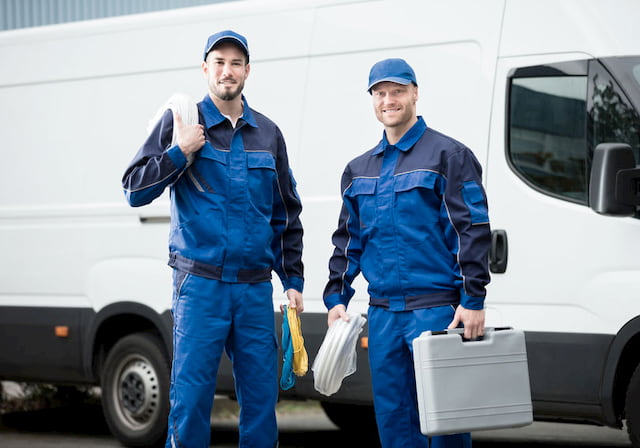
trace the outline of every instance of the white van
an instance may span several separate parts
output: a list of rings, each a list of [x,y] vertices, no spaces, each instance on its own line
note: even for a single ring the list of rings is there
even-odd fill
[[[233,29],[247,36],[252,52],[252,69],[246,92],[249,103],[279,124],[285,136],[304,208],[306,285],[302,326],[311,362],[326,331],[326,311],[321,299],[340,205],[339,180],[346,162],[375,145],[382,135],[366,90],[368,70],[379,59],[402,56],[416,69],[420,88],[419,112],[429,125],[469,145],[483,165],[494,238],[491,259],[492,277],[487,302],[487,326],[512,326],[526,331],[535,419],[587,422],[621,428],[625,419],[634,448],[640,446],[640,226],[637,204],[640,193],[636,163],[640,158],[640,3],[634,0],[484,0],[248,0],[170,11],[0,33],[0,135],[2,143],[0,203],[0,379],[67,384],[101,384],[106,417],[114,434],[127,446],[161,441],[166,424],[171,338],[171,271],[167,265],[168,195],[138,210],[128,207],[119,184],[123,171],[144,139],[147,121],[174,91],[200,99],[207,90],[199,65],[206,36],[220,29]],[[325,398],[314,390],[311,372],[282,397],[321,400],[329,416],[339,425],[369,418],[371,399],[366,349],[359,347],[358,372],[346,379],[337,395]],[[234,395],[228,361],[222,362],[218,394]],[[366,285],[360,280],[351,309],[367,312]],[[283,297],[275,297],[274,312],[278,320]]]

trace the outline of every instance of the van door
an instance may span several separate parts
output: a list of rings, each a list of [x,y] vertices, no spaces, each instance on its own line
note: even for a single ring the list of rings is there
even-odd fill
[[[561,413],[562,404],[581,406],[581,416],[597,415],[601,400],[601,382],[610,344],[620,328],[640,313],[640,262],[636,255],[639,248],[640,222],[637,218],[619,218],[595,214],[588,206],[588,186],[593,148],[603,141],[626,143],[639,150],[640,119],[625,91],[600,61],[579,59],[571,56],[560,62],[555,62],[531,66],[527,58],[508,58],[499,61],[498,66],[487,172],[487,188],[493,229],[502,231],[499,248],[507,259],[505,272],[494,272],[488,294],[487,325],[509,325],[526,330],[533,398],[538,415]]]

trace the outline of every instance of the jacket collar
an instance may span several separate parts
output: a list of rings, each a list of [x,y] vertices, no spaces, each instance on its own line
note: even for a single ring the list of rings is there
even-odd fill
[[[207,130],[208,129],[219,124],[227,119],[219,110],[209,95],[207,93],[201,103],[201,109],[204,119]],[[258,126],[252,111],[249,106],[244,95],[242,95],[243,105],[243,115],[239,118],[243,120],[248,124],[256,129]]]
[[[395,145],[391,145],[387,142],[386,132],[383,132],[383,138],[374,149],[372,154],[377,155],[381,153],[390,146],[394,146],[404,152],[409,151],[422,136],[427,128],[426,124],[422,117],[423,116],[418,116],[418,120],[402,137]]]

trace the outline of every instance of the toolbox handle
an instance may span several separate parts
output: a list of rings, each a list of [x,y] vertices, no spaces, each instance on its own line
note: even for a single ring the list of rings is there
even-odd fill
[[[476,342],[485,340],[483,335],[479,337],[470,339],[464,337],[464,328],[456,328],[454,329],[448,329],[440,331],[431,331],[430,334],[433,335],[440,335],[457,334],[461,336],[463,342]],[[506,326],[502,327],[485,327],[485,334],[488,332],[494,332],[506,330],[513,330],[513,327]]]

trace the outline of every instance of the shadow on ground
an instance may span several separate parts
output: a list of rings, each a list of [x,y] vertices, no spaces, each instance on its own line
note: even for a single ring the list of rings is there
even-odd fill
[[[36,410],[7,413],[0,416],[0,428],[17,430],[27,432],[48,433],[46,432],[77,434],[100,435],[110,434],[100,405],[76,405]]]
[[[110,435],[100,405],[91,404],[9,413],[0,416],[0,432],[9,432],[13,431],[38,434],[42,433],[105,436]],[[336,429],[326,429],[318,430],[308,426],[299,429],[287,424],[280,432],[280,448],[304,447],[309,448],[361,448],[379,448],[375,428],[359,428],[355,431],[347,432]],[[607,448],[611,446],[596,442],[590,443],[585,441],[573,443],[555,440],[543,441],[505,440],[483,440],[474,440],[473,448],[565,448],[572,447]],[[211,434],[211,446],[238,446],[238,431],[234,422],[213,423]]]

